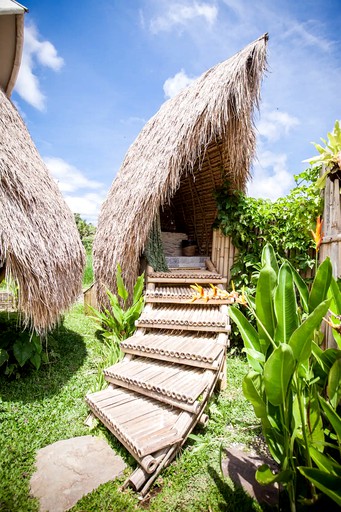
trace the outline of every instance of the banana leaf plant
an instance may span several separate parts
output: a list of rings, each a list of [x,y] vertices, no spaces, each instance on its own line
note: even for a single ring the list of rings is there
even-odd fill
[[[264,465],[257,470],[256,477],[259,482],[264,484],[275,482],[281,483],[288,493],[291,512],[296,510],[298,499],[298,480],[303,473],[307,478],[307,492],[299,498],[307,503],[316,502],[318,498],[315,479],[309,477],[311,470],[316,469],[313,453],[324,453],[327,442],[324,427],[324,408],[320,398],[325,392],[332,367],[340,358],[340,351],[332,349],[323,352],[317,342],[321,339],[319,328],[331,305],[332,297],[327,297],[332,280],[332,267],[329,259],[325,260],[318,269],[310,291],[304,281],[288,261],[284,261],[279,268],[272,245],[266,245],[263,250],[262,259],[262,268],[259,275],[254,302],[248,301],[248,306],[257,322],[256,329],[235,305],[229,308],[230,317],[237,324],[244,343],[244,348],[251,369],[243,381],[243,390],[245,397],[252,403],[256,415],[261,421],[264,436],[274,460],[279,464],[280,470],[277,474],[273,474],[268,466]],[[298,467],[304,468],[299,472]]]

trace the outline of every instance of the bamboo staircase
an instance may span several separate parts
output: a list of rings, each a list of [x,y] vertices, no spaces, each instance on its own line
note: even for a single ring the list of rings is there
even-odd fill
[[[161,471],[175,456],[197,423],[205,425],[209,419],[203,412],[209,398],[218,382],[224,382],[223,375],[229,328],[226,301],[220,298],[206,302],[200,299],[191,303],[192,292],[189,285],[197,283],[203,286],[213,283],[221,287],[226,286],[226,279],[217,273],[209,259],[205,269],[173,269],[166,273],[155,272],[148,267],[145,298],[146,304],[141,316],[137,323],[137,332],[120,344],[125,355],[122,361],[105,370],[104,375],[109,384],[107,389],[87,395],[86,400],[92,411],[129,451],[140,465],[125,482],[124,487],[129,485],[144,496]]]

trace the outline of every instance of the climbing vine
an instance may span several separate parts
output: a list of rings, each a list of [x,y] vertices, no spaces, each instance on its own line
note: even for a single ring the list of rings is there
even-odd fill
[[[294,176],[296,185],[287,195],[273,202],[269,200],[250,198],[239,192],[230,193],[228,182],[216,192],[216,196],[218,211],[216,224],[226,236],[231,236],[234,246],[238,249],[239,253],[232,269],[232,277],[237,287],[245,286],[252,287],[253,276],[259,267],[262,248],[265,243],[270,243],[279,256],[289,258],[293,266],[301,273],[306,273],[309,268],[313,268],[315,262],[314,257],[311,231],[315,226],[317,216],[322,213],[322,200],[320,192],[315,185],[319,175],[319,168],[310,168],[300,174]]]

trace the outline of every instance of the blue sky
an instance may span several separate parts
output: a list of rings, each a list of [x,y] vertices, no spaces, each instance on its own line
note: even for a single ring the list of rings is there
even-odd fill
[[[257,118],[258,141],[252,181],[247,189],[250,195],[273,199],[286,194],[293,184],[292,176],[305,168],[301,161],[316,153],[310,141],[317,141],[333,128],[335,120],[341,118],[341,0],[85,0],[78,2],[71,0],[47,1],[27,0],[25,43],[22,66],[12,99],[18,107],[41,154],[58,183],[71,209],[92,222],[96,222],[99,209],[120,166],[127,150],[145,123],[159,108],[164,101],[212,66],[228,58],[265,32],[269,32],[268,69],[263,81],[260,114]]]

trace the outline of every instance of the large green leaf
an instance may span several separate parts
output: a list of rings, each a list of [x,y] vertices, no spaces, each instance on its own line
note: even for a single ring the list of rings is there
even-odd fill
[[[338,438],[340,444],[341,440],[341,419],[340,417],[330,404],[320,396],[319,395],[319,399],[322,407],[324,411]]]
[[[124,284],[122,277],[122,273],[121,266],[118,264],[117,263],[116,278],[117,290],[118,294],[124,301],[125,302],[128,298],[128,292]]]
[[[316,361],[314,365],[314,372],[320,379],[319,385],[324,388],[331,368],[334,363],[337,359],[341,358],[341,351],[337,349],[330,349],[322,350],[314,341],[312,344],[312,353]]]
[[[310,449],[310,453],[311,457],[320,470],[325,471],[331,474],[341,477],[341,465],[333,459],[332,459],[330,455],[326,455],[322,453],[315,448],[311,446]]]
[[[277,260],[275,252],[272,245],[268,243],[263,247],[261,258],[261,263],[262,267],[268,265],[273,268],[274,272],[275,271],[276,275],[278,275],[279,269]]]
[[[280,344],[272,353],[264,366],[264,384],[267,397],[271,404],[276,405],[280,405],[284,403],[286,396],[288,387],[292,377],[295,367],[295,361],[293,352],[290,346],[286,344]]]
[[[337,283],[334,277],[332,277],[331,282],[330,288],[330,292],[333,298],[333,306],[335,306],[331,308],[333,312],[339,315],[341,315],[341,292]]]
[[[293,332],[289,340],[289,344],[293,351],[295,358],[298,362],[303,362],[310,356],[311,350],[311,342],[313,338],[314,330],[319,327],[325,314],[327,313],[330,303],[330,299],[328,299],[318,305],[299,327]]]
[[[309,311],[311,312],[322,302],[326,300],[328,290],[330,286],[332,277],[332,265],[328,256],[322,263],[319,267],[316,274],[310,293],[309,298]]]
[[[298,466],[298,470],[311,482],[319,489],[323,492],[339,505],[341,506],[341,477],[330,474],[320,470],[321,469]]]
[[[272,484],[277,482],[280,483],[287,483],[293,479],[294,475],[293,471],[289,469],[281,471],[275,474],[271,471],[270,467],[266,464],[262,464],[257,470],[255,476],[257,482],[263,485],[267,485]]]
[[[1,348],[0,349],[0,366],[9,359],[9,355],[7,351],[5,349]]]
[[[259,339],[258,333],[240,310],[233,306],[229,306],[229,315],[232,319],[237,325],[240,333],[244,342],[245,348],[254,350],[256,354],[261,352],[261,345]],[[262,367],[258,359],[247,352],[248,361],[252,368],[257,371],[261,371]]]
[[[138,277],[134,287],[133,294],[133,304],[137,302],[140,298],[142,294],[144,286],[144,273]]]
[[[260,272],[256,290],[256,301],[255,299],[259,337],[265,341],[265,345],[268,346],[270,342],[268,335],[273,339],[276,325],[274,306],[274,293],[277,282],[277,277],[275,272],[271,266],[266,265]]]
[[[13,348],[13,352],[16,359],[21,367],[31,358],[35,350],[34,349],[34,345],[29,340],[22,338],[24,339],[19,339],[14,343]]]
[[[288,265],[290,266],[294,282],[297,289],[298,290],[301,302],[304,312],[308,313],[309,311],[309,307],[308,303],[309,299],[309,290],[307,285],[295,268],[293,267],[289,261],[287,261]]]
[[[243,379],[242,387],[245,398],[250,401],[254,408],[255,413],[257,417],[262,418],[266,417],[267,414],[266,409],[266,405],[262,397],[261,388],[261,377],[258,373],[254,371],[250,371]]]
[[[292,334],[298,326],[297,306],[292,274],[290,267],[286,261],[280,268],[278,276],[278,285],[275,292],[275,301],[274,301],[277,324],[275,332],[275,341],[287,343]]]
[[[327,393],[330,401],[335,409],[338,405],[340,401],[341,397],[341,360],[339,357],[334,363],[331,368],[329,373],[328,380]]]

